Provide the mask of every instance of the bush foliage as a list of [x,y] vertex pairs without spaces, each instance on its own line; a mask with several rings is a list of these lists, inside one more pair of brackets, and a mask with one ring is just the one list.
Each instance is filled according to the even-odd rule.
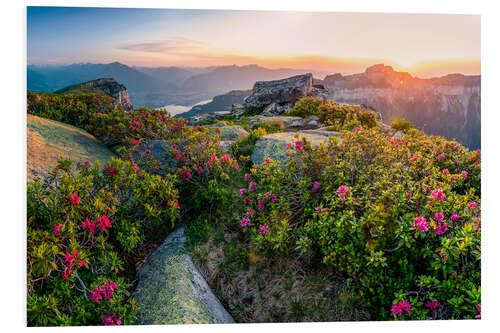
[[[205,239],[209,223],[230,228],[240,235],[237,241],[251,244],[252,255],[301,257],[306,262],[317,262],[343,274],[350,287],[375,319],[459,319],[480,317],[480,279],[481,199],[480,151],[470,151],[458,143],[422,133],[402,119],[393,124],[393,128],[404,131],[405,135],[397,138],[379,131],[375,113],[359,106],[341,105],[308,97],[297,102],[289,114],[304,117],[315,115],[332,130],[341,131],[341,135],[314,149],[306,139],[288,145],[286,166],[267,158],[261,165],[252,165],[249,160],[255,142],[269,131],[279,130],[276,126],[261,126],[250,131],[249,135],[229,147],[221,145],[219,128],[189,127],[184,119],[173,119],[166,110],[141,109],[127,112],[108,97],[94,94],[66,95],[28,93],[28,113],[68,123],[85,129],[110,146],[121,144],[121,159],[111,159],[106,165],[79,163],[77,171],[71,172],[71,160],[61,160],[48,179],[28,185],[28,322],[30,326],[61,325],[131,324],[135,306],[130,298],[137,260],[145,256],[142,249],[164,238],[182,214],[190,240]],[[167,165],[152,155],[151,138],[165,143],[165,158],[174,162]],[[242,258],[248,258],[249,253],[241,253]]]

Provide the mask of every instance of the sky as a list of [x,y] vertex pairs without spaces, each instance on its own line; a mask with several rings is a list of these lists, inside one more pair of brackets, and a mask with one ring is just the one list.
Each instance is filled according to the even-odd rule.
[[480,74],[481,28],[480,15],[406,14],[258,11],[104,8],[64,7],[27,7],[27,64],[107,63],[117,61],[130,66],[184,66],[195,67],[256,64],[270,68],[294,68],[346,74],[361,72],[367,67],[376,63],[391,65],[397,70],[406,71],[421,77],[430,77],[451,73]]

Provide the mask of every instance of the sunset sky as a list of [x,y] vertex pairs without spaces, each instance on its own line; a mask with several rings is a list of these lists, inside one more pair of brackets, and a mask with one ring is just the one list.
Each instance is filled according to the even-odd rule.
[[370,14],[354,13],[197,10],[28,7],[27,20],[28,64],[69,64],[79,62],[106,63],[116,61],[129,65],[146,66],[192,66],[239,65],[256,64],[271,68],[285,67],[315,70],[328,73],[339,72],[345,74],[364,71],[366,67],[376,63],[384,63],[421,77],[427,77],[459,72],[466,74],[480,74],[480,17],[475,15],[409,14]]

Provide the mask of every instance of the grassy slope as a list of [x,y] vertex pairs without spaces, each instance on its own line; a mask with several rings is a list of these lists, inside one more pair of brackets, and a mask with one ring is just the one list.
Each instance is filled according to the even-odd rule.
[[98,160],[104,163],[112,156],[116,156],[107,147],[90,134],[78,128],[59,122],[46,119],[31,115],[27,115],[27,175],[28,179],[39,178],[48,174],[49,171],[57,165],[57,159],[62,156],[68,157],[76,161],[88,159],[93,162]]

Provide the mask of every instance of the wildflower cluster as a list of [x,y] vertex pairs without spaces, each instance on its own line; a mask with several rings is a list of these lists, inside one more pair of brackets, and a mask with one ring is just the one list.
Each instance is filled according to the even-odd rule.
[[[133,252],[153,237],[164,237],[172,230],[178,214],[177,199],[177,191],[174,187],[175,177],[168,174],[165,178],[145,172],[137,173],[132,162],[111,158],[104,169],[99,163],[79,163],[73,173],[71,160],[62,160],[47,179],[29,184],[27,192],[28,234],[27,251],[28,291],[27,308],[29,326],[120,324],[130,324],[134,313],[129,294],[130,285],[126,280],[125,265],[130,265],[136,256]],[[109,175],[109,170],[113,170],[113,176]]]

